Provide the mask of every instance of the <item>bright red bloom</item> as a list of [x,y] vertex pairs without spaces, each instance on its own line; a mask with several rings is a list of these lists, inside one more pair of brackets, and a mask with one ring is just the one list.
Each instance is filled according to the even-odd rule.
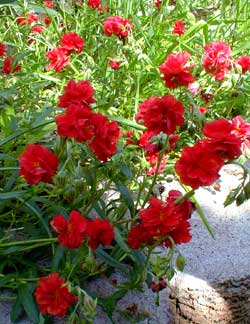
[[133,29],[133,26],[129,19],[123,19],[122,17],[118,16],[109,16],[104,22],[103,26],[105,34],[105,35],[110,36],[113,34],[114,34],[120,38],[121,39],[122,39],[128,36],[129,32]]
[[61,47],[66,51],[67,55],[71,54],[73,52],[79,53],[82,51],[84,44],[84,40],[74,32],[71,32],[66,34],[61,38],[60,43]]
[[58,107],[67,108],[71,106],[72,104],[77,105],[81,104],[85,106],[92,103],[95,103],[95,99],[93,98],[94,92],[94,90],[90,84],[89,81],[83,81],[75,82],[74,80],[70,80],[66,86],[64,88],[64,94],[59,97],[59,100]]
[[220,119],[209,122],[204,125],[203,132],[204,135],[210,138],[210,139],[206,141],[210,144],[210,149],[219,154],[224,160],[227,159],[231,160],[240,156],[242,152],[241,151],[241,142],[240,138],[236,137],[236,135],[232,133],[233,129],[233,125],[229,121],[224,118],[220,118]]
[[58,160],[56,156],[44,146],[39,144],[30,144],[25,147],[25,151],[19,156],[19,160],[20,168],[19,175],[23,175],[25,179],[28,184],[37,184],[41,181],[48,183],[52,182],[53,175],[57,172],[58,164]]
[[109,220],[102,220],[98,218],[96,219],[88,222],[87,229],[87,234],[89,238],[88,244],[93,250],[97,249],[100,244],[103,246],[109,246],[114,238],[114,230],[113,226],[110,225]]
[[159,10],[160,8],[160,7],[162,3],[162,1],[161,0],[157,0],[154,4]]
[[194,190],[201,186],[206,186],[210,185],[219,178],[219,172],[224,163],[223,159],[218,153],[214,152],[207,141],[199,141],[192,147],[184,147],[180,158],[175,165],[175,169],[177,173],[180,177],[181,183],[191,186]]
[[69,306],[77,301],[77,297],[70,294],[69,290],[67,286],[64,282],[66,282],[64,278],[59,279],[59,273],[53,273],[46,277],[41,277],[39,283],[36,288],[34,295],[39,308],[42,314],[48,314],[60,317],[64,317],[66,313]]
[[88,6],[91,8],[95,9],[99,9],[101,6],[101,0],[88,0]]
[[57,74],[59,72],[67,66],[69,65],[69,58],[66,51],[62,48],[59,47],[47,52],[46,56],[47,60],[51,61],[51,63],[47,66],[47,70],[50,70],[54,68]]
[[182,35],[185,33],[184,22],[181,20],[177,20],[179,21],[176,21],[173,27],[172,32],[173,34]]
[[26,17],[22,15],[22,14],[18,16],[16,20],[17,24],[19,24],[21,26],[29,25],[33,22],[37,22],[39,20],[37,15],[32,13],[31,13]]
[[116,61],[110,60],[109,62],[109,66],[113,69],[119,69],[120,67],[120,63]]
[[57,125],[57,131],[59,136],[66,137],[70,137],[74,138],[77,142],[84,143],[82,142],[90,141],[93,137],[95,133],[91,122],[94,116],[89,107],[85,105],[85,107],[78,105],[71,105],[66,111],[66,113],[58,116],[54,119]]
[[222,118],[209,122],[207,122],[204,126],[203,130],[202,131],[203,133],[206,137],[220,139],[229,134],[230,134],[233,128],[233,125],[228,120],[224,118]]
[[150,232],[149,234],[145,228],[144,228],[143,224],[137,224],[139,225],[132,226],[129,232],[128,231],[127,242],[128,246],[133,249],[138,249],[141,245],[146,243],[149,244],[151,237]]
[[42,33],[44,31],[44,27],[40,25],[34,25],[33,27],[32,25],[31,32],[34,33]]
[[8,74],[17,72],[21,70],[21,66],[20,64],[16,65],[15,66],[15,61],[14,57],[10,56],[7,56],[4,60],[2,70],[3,73],[8,75]]
[[106,162],[112,155],[116,153],[117,149],[117,143],[120,136],[121,136],[121,132],[118,123],[114,121],[109,122],[106,116],[99,113],[94,115],[90,123],[94,130],[94,136],[92,140],[88,142],[90,148],[100,161]]
[[145,126],[151,131],[158,133],[162,131],[167,134],[171,134],[175,132],[177,126],[184,124],[184,107],[181,102],[176,100],[174,96],[170,95],[165,95],[160,98],[152,96],[152,97],[142,103],[139,107],[139,111],[136,117],[137,122],[138,121],[142,120]]
[[3,57],[5,53],[6,49],[6,45],[4,43],[0,43],[0,57]]
[[194,65],[188,66],[186,65],[190,57],[190,54],[186,52],[181,52],[177,54],[172,54],[168,55],[164,63],[160,65],[160,72],[163,73],[163,80],[165,80],[165,86],[171,89],[175,89],[179,86],[188,86],[189,84],[194,82],[194,77],[189,72],[189,71],[193,66]]
[[44,13],[43,18],[44,22],[47,27],[51,22],[51,20],[49,16],[45,14]]
[[219,42],[214,42],[210,44],[205,45],[204,50],[205,48],[205,53],[202,59],[202,63],[204,68],[207,73],[209,73],[213,74],[216,80],[223,80],[230,67],[231,63],[232,54],[230,46],[221,41],[217,41]]
[[[145,149],[147,155],[158,153],[162,148],[159,137],[161,136],[160,134],[155,132],[149,131],[144,131],[146,132],[142,133],[138,143],[139,146]],[[166,149],[166,153],[168,153],[172,150],[174,149],[175,143],[179,140],[179,136],[175,134],[170,134],[168,137],[169,146]]]
[[[182,221],[181,221],[176,228],[169,232],[169,234],[173,240],[175,244],[188,243],[192,238],[190,231],[190,223],[186,220]],[[171,241],[168,238],[164,240],[163,244],[167,246],[167,247],[171,247],[172,245]]]
[[235,135],[243,141],[250,137],[250,123],[247,123],[241,116],[237,116],[232,119],[232,129],[231,133]]
[[54,3],[53,0],[49,0],[47,1],[43,1],[43,5],[51,9],[55,8],[54,7]]
[[69,217],[69,221],[67,222],[65,218],[63,216],[59,214],[54,217],[51,221],[50,223],[52,230],[59,234],[57,238],[58,242],[59,242],[64,246],[68,247],[70,249],[74,249],[79,247],[82,243],[86,235],[87,227],[87,219],[84,218],[78,211],[74,210],[70,213]]
[[207,107],[202,106],[201,105],[198,109],[201,114],[205,114],[207,111]]
[[194,209],[193,204],[187,199],[178,204],[175,204],[176,199],[182,196],[180,192],[176,190],[171,190],[168,195],[166,202],[164,202],[156,198],[150,198],[149,202],[149,206],[145,209],[139,211],[140,220],[139,224],[131,228],[128,234],[128,245],[134,249],[138,248],[142,245],[152,245],[157,241],[161,244],[172,246],[166,235],[170,235],[176,244],[189,242],[191,238],[189,219]]
[[235,61],[241,66],[242,70],[242,74],[244,74],[249,71],[250,71],[250,56],[241,56],[239,60]]

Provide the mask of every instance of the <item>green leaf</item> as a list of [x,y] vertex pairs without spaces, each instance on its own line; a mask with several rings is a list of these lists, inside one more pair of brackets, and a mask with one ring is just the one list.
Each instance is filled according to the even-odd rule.
[[130,190],[124,185],[120,183],[116,183],[116,186],[125,202],[130,211],[131,215],[132,216],[133,216],[135,212],[134,203]]
[[26,191],[11,191],[13,192],[1,193],[0,194],[0,199],[8,199],[17,198],[22,196],[28,192]]
[[134,175],[133,174],[125,162],[121,161],[119,164],[121,170],[125,176],[129,179],[133,179]]
[[120,233],[119,229],[116,226],[114,230],[115,234],[115,239],[117,243],[123,251],[127,253],[129,256],[131,251],[125,242],[121,234]]
[[58,244],[55,250],[55,252],[52,262],[52,270],[50,271],[54,272],[58,271],[58,269],[60,262],[62,259],[64,255],[65,251],[65,249],[60,245],[62,244]]
[[115,259],[107,253],[101,248],[99,247],[95,252],[99,257],[109,265],[120,270],[125,273],[129,273],[129,272],[125,265],[122,264]]
[[23,306],[19,295],[18,295],[16,300],[13,306],[12,307],[10,315],[11,322],[15,323],[18,319],[22,313],[23,311]]
[[32,294],[33,292],[30,288],[28,284],[21,284],[18,288],[18,294],[26,313],[33,323],[38,324],[39,322],[39,312],[37,306],[35,302]]

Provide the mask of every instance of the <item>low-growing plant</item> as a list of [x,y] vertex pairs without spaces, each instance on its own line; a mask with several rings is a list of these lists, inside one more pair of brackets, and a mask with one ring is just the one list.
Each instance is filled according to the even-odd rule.
[[[195,189],[212,185],[219,177],[221,168],[227,163],[235,163],[243,167],[242,183],[226,197],[225,206],[234,202],[239,205],[250,197],[249,170],[244,162],[249,158],[250,125],[248,110],[250,60],[249,51],[249,3],[239,1],[189,1],[179,0],[145,1],[97,0],[51,1],[1,1],[0,6],[1,23],[0,30],[0,125],[1,129],[0,148],[1,189],[0,194],[0,287],[10,289],[16,293],[10,319],[16,323],[24,310],[33,323],[47,323],[51,316],[63,317],[68,314],[70,323],[92,323],[96,314],[96,306],[100,305],[111,320],[118,301],[132,289],[143,290],[146,284],[157,294],[166,287],[177,269],[183,271],[186,261],[177,245],[190,242],[192,237],[190,219],[195,209],[212,236],[213,232],[195,196]],[[88,283],[97,277],[108,278],[117,269],[126,279],[124,283],[112,282],[117,291],[106,299],[88,290]],[[158,182],[174,181],[178,187],[165,193],[166,188]],[[160,256],[158,247],[163,248]]]

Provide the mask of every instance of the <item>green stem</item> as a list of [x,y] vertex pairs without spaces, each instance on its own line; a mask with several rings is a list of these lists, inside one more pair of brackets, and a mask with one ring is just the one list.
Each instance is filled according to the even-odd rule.
[[45,239],[38,239],[34,240],[18,241],[6,243],[0,243],[0,248],[11,247],[11,246],[22,245],[37,243],[52,243],[56,242],[57,238],[49,238]]

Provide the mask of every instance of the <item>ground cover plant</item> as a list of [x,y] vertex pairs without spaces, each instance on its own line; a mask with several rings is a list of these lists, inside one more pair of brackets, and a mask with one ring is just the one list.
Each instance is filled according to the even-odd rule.
[[[249,171],[245,163],[249,156],[250,125],[249,121],[250,69],[249,43],[250,5],[247,1],[204,1],[164,0],[160,1],[78,0],[72,1],[0,1],[1,24],[0,29],[0,172],[0,288],[14,291],[11,320],[17,323],[24,311],[34,323],[49,323],[56,317],[69,316],[68,323],[92,323],[96,314],[96,304],[100,305],[111,319],[117,303],[128,291],[148,286],[157,294],[166,287],[177,269],[182,271],[186,261],[178,245],[182,243],[192,244],[191,214],[196,210],[212,236],[212,230],[195,197],[195,189],[216,184],[222,166],[228,163],[238,163],[243,169],[242,183],[225,198],[225,206],[235,202],[238,206],[250,197]],[[119,270],[127,278],[125,283],[112,282],[117,291],[106,300],[87,290],[86,284],[97,277],[108,278],[114,270]],[[171,181],[178,180],[184,190],[170,190],[163,198],[161,186],[154,187],[160,181]],[[158,254],[158,247],[162,248],[162,255]]]

